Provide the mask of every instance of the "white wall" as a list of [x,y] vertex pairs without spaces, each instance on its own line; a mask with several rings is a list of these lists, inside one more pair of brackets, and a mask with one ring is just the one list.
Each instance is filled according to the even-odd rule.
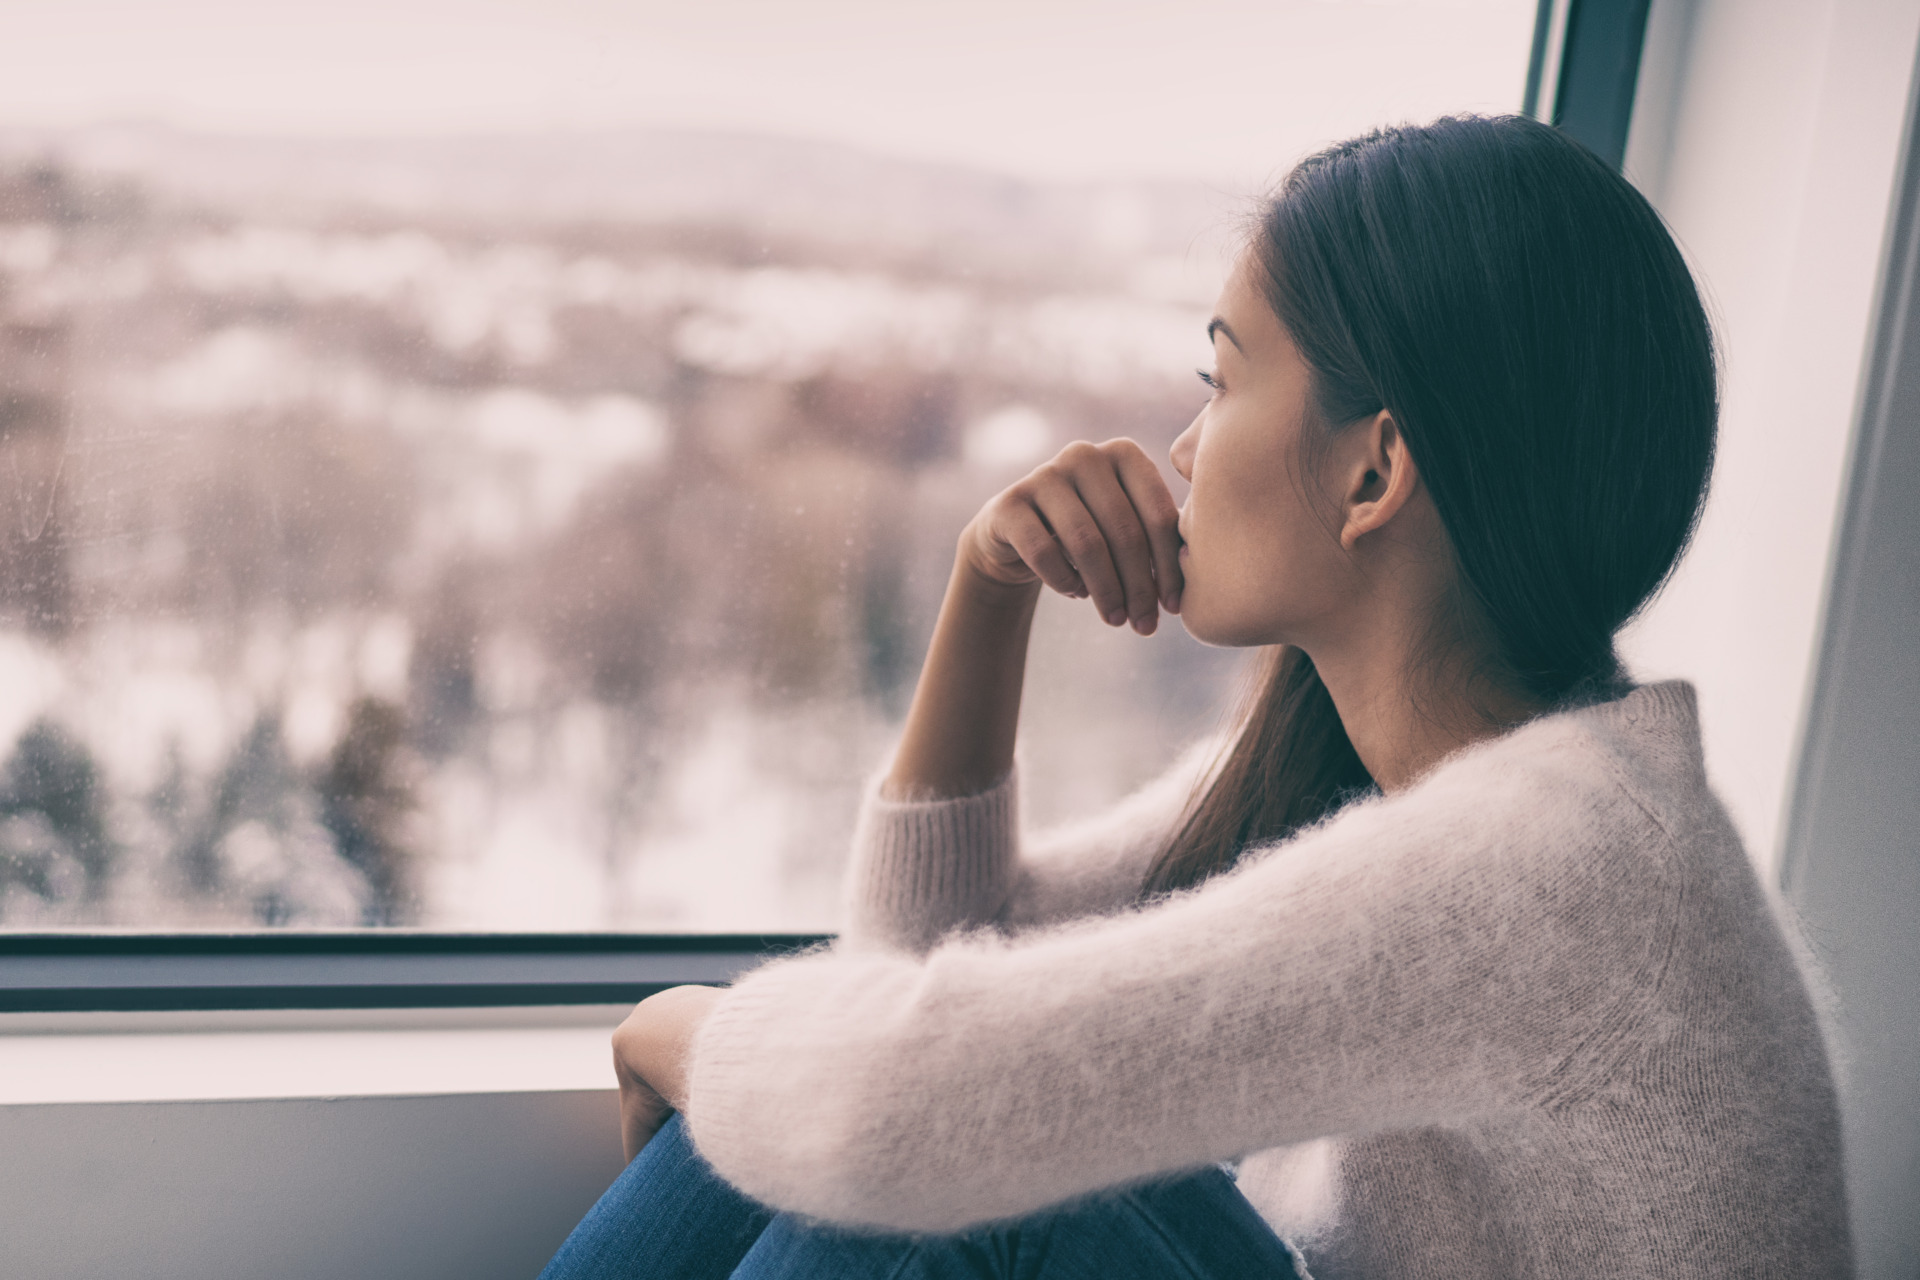
[[616,1094],[609,1091],[0,1106],[0,1275],[30,1280],[531,1280],[620,1168]]
[[522,1009],[372,1010],[199,1013],[0,1014],[0,1278],[16,1280],[529,1280],[622,1167],[608,1041],[622,1006]]
[[1851,432],[1920,21],[1920,0],[1655,0],[1625,168],[1669,221],[1708,290],[1724,349],[1724,399],[1720,459],[1700,539],[1667,592],[1625,639],[1627,659],[1641,677],[1684,675],[1700,688],[1709,769],[1762,867],[1776,868],[1784,802],[1800,730],[1838,500]]

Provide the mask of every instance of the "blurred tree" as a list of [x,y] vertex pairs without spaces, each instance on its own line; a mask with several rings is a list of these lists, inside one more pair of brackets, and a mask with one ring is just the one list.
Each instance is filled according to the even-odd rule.
[[223,911],[243,910],[257,923],[273,926],[297,923],[344,924],[361,921],[373,896],[367,877],[339,851],[334,833],[325,824],[325,807],[312,780],[296,769],[288,757],[278,715],[261,713],[218,772],[207,805],[195,821],[184,824],[188,834],[176,847],[174,856],[189,891]]
[[63,518],[67,423],[69,330],[64,323],[0,323],[0,614],[45,637],[63,636],[72,625],[72,591]]
[[911,470],[953,453],[959,386],[954,374],[927,374],[891,366],[857,375],[823,374],[796,385],[792,399],[801,427],[808,433],[861,456]]
[[243,616],[266,604],[289,607],[300,617],[313,617],[341,604],[363,607],[384,600],[389,593],[394,547],[405,542],[414,509],[411,472],[403,445],[389,434],[353,428],[321,414],[301,413],[237,419],[209,435],[198,472],[187,479],[184,519],[189,599],[199,612]]
[[859,594],[859,623],[863,643],[862,692],[891,716],[904,716],[918,671],[920,651],[911,632],[904,528],[888,529],[889,537],[872,542]]
[[574,520],[528,564],[520,603],[525,615],[534,621],[543,648],[560,667],[582,680],[593,696],[613,704],[644,704],[664,672],[674,668],[669,650],[686,602],[680,586],[700,567],[683,559],[675,542],[675,495],[668,479],[650,471],[626,471],[608,477],[582,504]]
[[168,739],[163,755],[163,766],[159,779],[145,798],[146,813],[169,848],[178,847],[189,820],[189,770],[179,738]]
[[0,873],[43,897],[58,897],[60,860],[69,859],[82,871],[82,896],[91,903],[102,899],[116,853],[105,828],[103,792],[94,760],[84,746],[56,724],[44,719],[34,722],[20,738],[0,780]]
[[408,689],[415,746],[438,759],[454,752],[463,744],[478,712],[477,649],[484,627],[480,605],[482,589],[477,568],[462,561],[443,572],[412,620],[415,638],[409,661]]
[[336,851],[365,877],[371,891],[362,918],[367,925],[389,926],[408,923],[417,908],[410,883],[411,855],[405,829],[416,802],[405,759],[406,719],[401,707],[377,698],[361,697],[351,705],[344,731],[317,783],[322,821],[334,839]]
[[277,716],[265,714],[259,716],[225,763],[215,782],[207,809],[176,850],[176,857],[190,890],[203,895],[217,895],[224,887],[224,869],[219,854],[220,842],[231,830],[247,821],[260,821],[272,828],[285,825],[285,794],[292,780]]
[[0,221],[68,225],[78,222],[85,214],[83,195],[66,172],[53,164],[42,162],[0,171]]
[[724,623],[759,691],[778,700],[856,695],[869,686],[868,663],[899,660],[885,649],[893,642],[864,611],[870,588],[882,603],[888,587],[875,574],[901,551],[896,533],[876,513],[901,505],[908,477],[895,465],[842,446],[805,440],[766,455],[742,475],[736,505],[743,547],[729,579],[735,586]]

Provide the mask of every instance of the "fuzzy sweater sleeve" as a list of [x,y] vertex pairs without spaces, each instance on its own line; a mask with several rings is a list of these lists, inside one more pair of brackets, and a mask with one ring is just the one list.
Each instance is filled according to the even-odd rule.
[[1151,862],[1170,839],[1193,793],[1219,755],[1219,741],[1208,739],[1194,744],[1160,777],[1097,816],[1031,835],[1022,834],[1019,816],[1017,769],[991,790],[977,795],[938,801],[898,801],[881,795],[878,778],[869,787],[856,831],[848,880],[849,902],[843,938],[849,946],[883,946],[921,953],[955,930],[994,924],[1013,930],[1122,907],[1137,897]]
[[951,938],[925,955],[860,947],[768,964],[720,999],[694,1042],[687,1116],[696,1144],[724,1178],[779,1210],[895,1230],[944,1231],[1029,1212],[1089,1191],[1319,1136],[1412,1126],[1554,1101],[1601,1073],[1644,1012],[1677,895],[1662,833],[1593,760],[1535,745],[1533,750],[1469,753],[1402,796],[1366,802],[1196,890],[1137,910],[1008,939],[987,932]]

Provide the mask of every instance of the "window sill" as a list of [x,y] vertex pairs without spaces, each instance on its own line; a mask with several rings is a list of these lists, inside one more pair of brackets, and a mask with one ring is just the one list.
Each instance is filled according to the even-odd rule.
[[612,1090],[609,1035],[631,1006],[620,1004],[530,1008],[284,1011],[171,1014],[0,1014],[0,1105],[374,1097]]

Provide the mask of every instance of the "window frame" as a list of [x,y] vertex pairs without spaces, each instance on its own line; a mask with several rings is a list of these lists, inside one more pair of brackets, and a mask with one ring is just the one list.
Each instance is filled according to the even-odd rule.
[[1623,164],[1652,0],[1538,0],[1531,56],[1521,112],[1545,120],[1586,145],[1617,171]]
[[[0,1013],[413,1008],[612,1004],[634,1002],[669,986],[691,983],[724,984],[769,957],[793,953],[832,940],[821,934],[492,933],[365,929],[279,932],[80,931],[0,933]],[[1554,123],[1619,169],[1623,160],[1650,0],[1538,0],[1522,111]]]
[[53,932],[0,934],[0,1013],[522,1006],[632,1003],[669,986],[693,983],[724,984],[768,957],[796,952],[828,940],[824,934],[469,933],[366,929],[331,931],[165,933],[161,932]]

